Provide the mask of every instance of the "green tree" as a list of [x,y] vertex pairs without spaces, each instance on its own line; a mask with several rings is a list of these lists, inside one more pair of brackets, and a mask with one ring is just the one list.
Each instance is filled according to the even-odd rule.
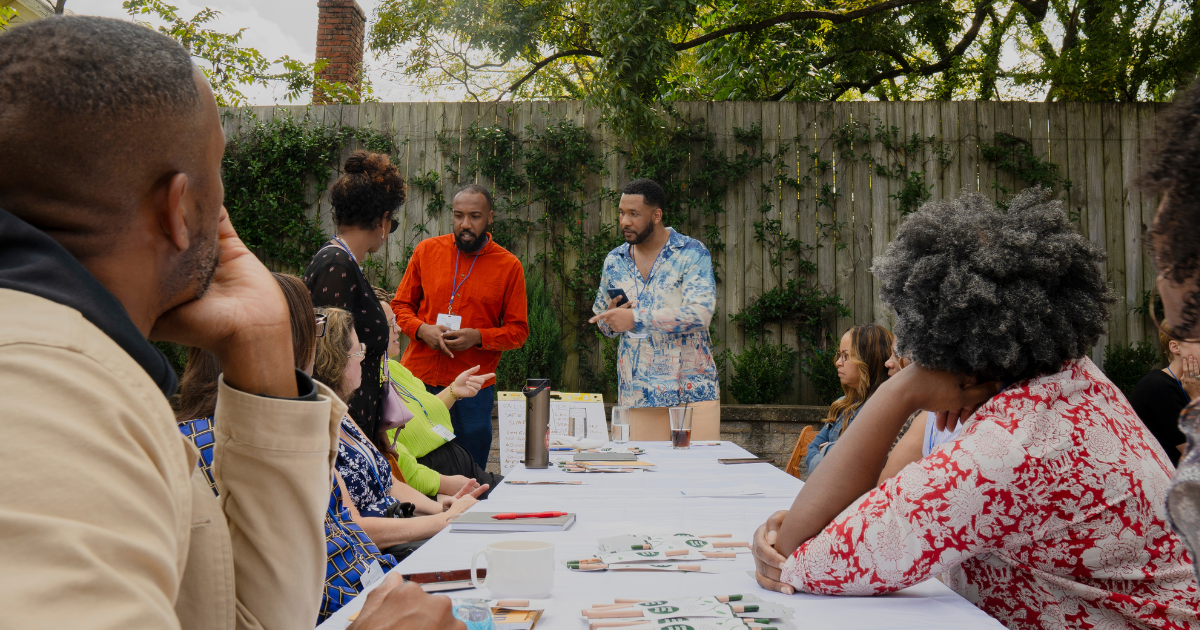
[[[778,100],[1010,98],[1045,92],[1050,100],[1163,101],[1188,82],[1200,66],[1200,38],[1192,15],[1196,0],[822,0],[584,0],[580,2],[501,0],[382,0],[369,33],[371,48],[392,58],[398,70],[429,85],[459,84],[475,99],[517,98],[584,99],[607,110],[609,124],[628,138],[648,144],[665,128],[660,109],[673,100]],[[1005,68],[1001,56],[1007,42],[1015,45],[1018,61]]]
[[[219,106],[241,106],[247,104],[242,89],[252,86],[284,85],[286,89],[285,101],[294,101],[315,90],[321,92],[331,102],[356,103],[374,99],[369,83],[363,78],[357,86],[325,80],[318,74],[329,61],[321,58],[310,64],[285,56],[272,61],[263,56],[257,49],[240,45],[245,28],[232,33],[224,33],[207,28],[207,24],[219,16],[220,12],[206,7],[190,18],[180,16],[176,7],[159,0],[125,0],[121,5],[131,17],[152,16],[163,22],[156,30],[179,42],[197,61],[207,78]],[[143,25],[153,28],[152,24],[138,20]]]

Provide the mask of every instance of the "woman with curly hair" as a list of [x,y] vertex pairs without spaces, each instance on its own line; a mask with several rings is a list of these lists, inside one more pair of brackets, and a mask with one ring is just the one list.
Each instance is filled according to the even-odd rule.
[[379,434],[379,419],[383,410],[384,398],[382,362],[389,343],[388,319],[361,267],[368,253],[378,251],[398,225],[395,214],[406,198],[407,186],[398,170],[384,154],[358,151],[351,154],[343,166],[344,173],[334,184],[331,197],[337,234],[314,256],[303,276],[315,306],[340,308],[352,314],[358,339],[366,345],[361,385],[348,400],[350,415],[365,433],[381,447],[384,443]]
[[[1200,194],[1200,81],[1196,81],[1160,119],[1158,127],[1159,146],[1151,167],[1143,176],[1140,183],[1144,193],[1161,195],[1161,201],[1148,240],[1159,273],[1155,287],[1162,295],[1163,314],[1172,338],[1183,343],[1200,343]],[[1187,447],[1179,462],[1167,499],[1167,509],[1172,523],[1191,551],[1197,574],[1200,575],[1200,472],[1200,398],[1193,397],[1180,416],[1178,425],[1187,441]],[[1191,380],[1200,375],[1189,371],[1185,376]]]
[[835,365],[844,395],[831,405],[824,421],[825,425],[818,433],[808,447],[806,458],[806,472],[810,475],[855,418],[862,406],[888,376],[886,363],[889,359],[893,338],[890,331],[876,324],[854,325],[843,334],[835,358]]
[[[1120,392],[1086,356],[1106,328],[1112,297],[1100,267],[1102,252],[1077,233],[1060,204],[1038,189],[1017,194],[1006,212],[978,193],[927,205],[907,219],[873,270],[881,284],[881,299],[896,312],[897,352],[914,362],[881,385],[787,511],[776,513],[756,532],[754,546],[759,584],[778,591],[865,596],[893,592],[941,574],[947,585],[1010,628],[1196,628],[1200,598],[1186,549],[1165,522],[1162,507],[1171,471],[1171,462]],[[950,427],[964,419],[962,434],[875,487],[895,435],[916,409],[935,410]]]

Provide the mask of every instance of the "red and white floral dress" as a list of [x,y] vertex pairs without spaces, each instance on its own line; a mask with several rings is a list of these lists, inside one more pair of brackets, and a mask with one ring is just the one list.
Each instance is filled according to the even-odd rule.
[[1010,628],[1197,628],[1200,597],[1187,550],[1165,522],[1164,495],[1173,469],[1164,451],[1135,414],[1123,395],[1088,358],[1065,363],[1062,370],[1011,386],[978,409],[958,440],[942,445],[848,507],[826,529],[796,550],[783,569],[783,580],[802,592],[870,596],[895,591],[943,573],[947,585]]

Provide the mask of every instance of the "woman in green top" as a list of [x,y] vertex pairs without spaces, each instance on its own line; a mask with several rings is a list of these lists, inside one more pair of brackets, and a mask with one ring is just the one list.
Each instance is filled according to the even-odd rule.
[[[389,323],[390,335],[384,373],[389,375],[392,386],[414,417],[401,428],[387,432],[388,441],[404,449],[422,466],[447,476],[461,476],[473,479],[481,485],[488,484],[490,489],[479,497],[484,499],[503,479],[502,475],[487,472],[477,465],[466,450],[455,439],[448,409],[459,399],[452,384],[437,394],[427,392],[426,385],[395,359],[399,353],[399,332],[395,324],[395,316],[390,309],[390,298],[383,290],[376,288],[376,295],[384,304]],[[464,372],[455,380],[474,385],[483,381],[474,375],[479,366]]]

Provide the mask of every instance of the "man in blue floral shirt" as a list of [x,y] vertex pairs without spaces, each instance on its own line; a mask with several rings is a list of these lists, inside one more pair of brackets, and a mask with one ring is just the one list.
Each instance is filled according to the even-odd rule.
[[[650,179],[637,179],[625,186],[619,205],[619,224],[627,243],[611,251],[605,260],[601,282],[590,322],[598,324],[603,334],[620,338],[618,358],[619,404],[631,408],[631,439],[669,440],[668,407],[687,405],[694,408],[692,436],[697,439],[719,439],[720,416],[718,379],[708,328],[716,306],[715,282],[709,250],[700,242],[663,225],[662,218],[666,200],[662,187]],[[609,295],[613,289],[623,290],[627,300]]]

